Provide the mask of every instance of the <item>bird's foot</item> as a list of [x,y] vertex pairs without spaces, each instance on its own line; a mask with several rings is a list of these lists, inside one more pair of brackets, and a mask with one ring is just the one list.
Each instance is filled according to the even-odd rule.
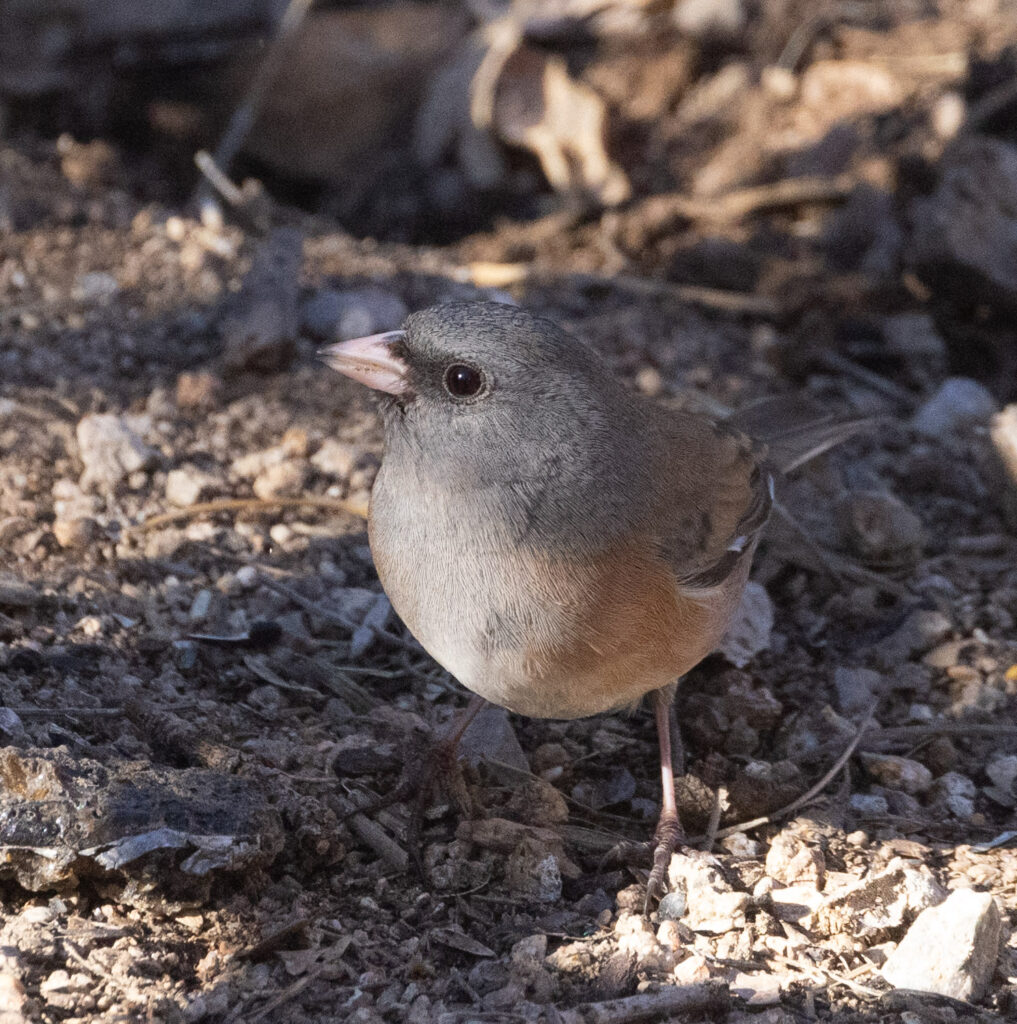
[[672,854],[683,845],[686,837],[677,814],[673,811],[662,811],[654,836],[653,845],[653,863],[647,883],[644,907],[644,915],[648,917],[654,905],[659,902],[664,893],[664,884]]
[[421,880],[428,881],[422,854],[424,821],[427,812],[444,794],[463,818],[470,819],[483,815],[482,810],[472,797],[458,755],[459,735],[437,737],[429,733],[416,733],[408,744],[399,779],[389,791],[350,812],[369,816],[395,804],[407,804],[410,817],[406,829],[406,846],[409,860]]

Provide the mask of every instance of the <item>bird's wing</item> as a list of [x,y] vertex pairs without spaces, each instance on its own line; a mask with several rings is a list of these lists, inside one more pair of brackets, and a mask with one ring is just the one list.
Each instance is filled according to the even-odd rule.
[[724,582],[744,556],[752,551],[769,514],[773,498],[772,479],[765,446],[756,443],[736,429],[695,416],[677,415],[662,441],[672,453],[670,459],[656,462],[666,467],[653,486],[655,497],[652,520],[656,525],[655,538],[660,554],[668,561],[682,587],[709,588]]

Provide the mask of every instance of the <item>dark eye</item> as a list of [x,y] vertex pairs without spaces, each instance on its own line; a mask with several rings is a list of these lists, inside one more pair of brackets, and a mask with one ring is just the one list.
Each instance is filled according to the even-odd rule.
[[483,373],[478,369],[467,364],[457,363],[449,366],[446,370],[444,376],[444,385],[449,394],[456,398],[468,398],[473,397],[480,393],[486,383]]

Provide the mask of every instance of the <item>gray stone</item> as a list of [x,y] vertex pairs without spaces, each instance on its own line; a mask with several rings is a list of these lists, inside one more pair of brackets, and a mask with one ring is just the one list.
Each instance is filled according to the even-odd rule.
[[895,632],[875,646],[873,652],[880,667],[887,669],[899,669],[901,664],[927,652],[947,638],[952,630],[952,623],[942,612],[929,609],[919,609],[910,614]]
[[935,780],[932,790],[933,798],[954,816],[962,820],[968,820],[975,811],[974,801],[977,791],[974,783],[966,776],[954,771],[948,771]]
[[963,889],[951,893],[945,902],[922,912],[882,968],[882,975],[893,987],[932,992],[954,998],[977,1002],[985,995],[993,974],[998,955],[1001,926],[1000,912],[990,894]]
[[342,310],[335,328],[335,336],[341,341],[399,328],[410,312],[404,302],[396,295],[380,287],[367,287],[354,291],[342,293]]
[[965,377],[954,377],[946,380],[935,394],[928,399],[914,414],[912,425],[918,432],[931,437],[942,437],[959,432],[973,425],[986,425],[999,408],[991,392],[978,382]]
[[862,711],[867,711],[883,688],[883,676],[871,669],[839,666],[834,671],[834,684],[839,709],[846,714]]
[[83,488],[111,490],[133,473],[150,468],[158,457],[158,453],[144,442],[128,425],[124,419],[113,414],[89,414],[77,423],[76,434],[80,456],[85,468],[80,481]]
[[986,794],[995,802],[1003,806],[1012,807],[1017,806],[1017,755],[1001,755],[988,762],[985,771],[993,785],[985,789]]
[[736,613],[719,647],[719,652],[730,662],[740,669],[748,664],[754,656],[769,647],[774,618],[773,606],[765,587],[751,580],[746,587]]

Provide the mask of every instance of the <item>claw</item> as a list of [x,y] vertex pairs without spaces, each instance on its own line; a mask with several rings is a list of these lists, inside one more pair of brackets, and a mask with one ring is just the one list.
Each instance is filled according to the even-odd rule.
[[665,810],[661,815],[654,837],[653,864],[647,883],[644,911],[644,916],[649,916],[654,906],[664,894],[664,883],[672,854],[682,845],[685,839],[685,834],[676,814]]

